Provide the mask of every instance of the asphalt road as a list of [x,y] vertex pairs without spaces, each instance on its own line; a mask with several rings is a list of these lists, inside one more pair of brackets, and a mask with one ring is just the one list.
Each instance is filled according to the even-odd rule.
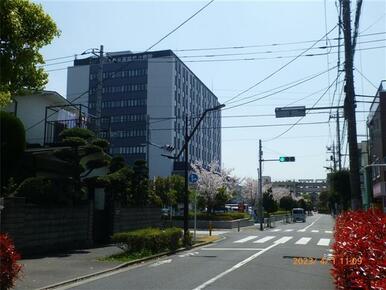
[[118,272],[68,286],[62,289],[186,289],[192,290],[207,289],[297,289],[319,289],[323,290],[334,289],[330,273],[331,264],[324,264],[322,258],[330,253],[329,249],[332,243],[333,220],[329,215],[316,215],[307,218],[306,223],[285,224],[277,223],[275,228],[260,232],[258,226],[245,228],[241,232],[231,231],[224,234],[224,239],[213,244],[131,267]]

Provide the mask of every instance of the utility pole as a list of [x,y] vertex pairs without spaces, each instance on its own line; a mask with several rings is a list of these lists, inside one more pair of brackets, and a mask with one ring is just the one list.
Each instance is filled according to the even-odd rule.
[[101,130],[101,119],[102,103],[103,75],[103,64],[104,60],[103,53],[103,45],[101,45],[99,51],[99,61],[98,80],[96,94],[96,130],[97,136],[98,136]]
[[332,150],[333,158],[333,167],[335,173],[336,171],[336,157],[335,146],[335,142],[333,142]]
[[336,112],[337,124],[337,129],[336,127],[337,133],[337,146],[338,164],[338,170],[340,171],[342,170],[341,155],[341,149],[340,132],[340,122],[339,117],[340,119],[339,110],[338,108]]
[[184,198],[184,216],[183,214],[184,220],[184,241],[185,245],[188,240],[189,230],[189,219],[188,215],[189,209],[189,196],[188,183],[189,183],[188,176],[189,168],[188,149],[189,145],[188,124],[188,116],[186,113],[185,120],[185,137],[184,144],[185,142],[184,151],[184,171],[185,183],[184,187],[185,191]]
[[262,183],[262,159],[263,155],[262,148],[262,142],[260,138],[259,141],[259,182],[258,186],[259,190],[259,207],[260,225],[260,230],[263,231],[264,216],[263,215],[263,202]]
[[351,207],[354,211],[362,207],[360,186],[359,163],[356,122],[355,107],[355,96],[353,70],[353,50],[351,32],[350,4],[350,0],[342,0],[343,10],[343,24],[344,32],[345,54],[345,91],[346,95],[344,103],[344,109],[345,117],[347,120],[347,126],[349,150],[350,170]]

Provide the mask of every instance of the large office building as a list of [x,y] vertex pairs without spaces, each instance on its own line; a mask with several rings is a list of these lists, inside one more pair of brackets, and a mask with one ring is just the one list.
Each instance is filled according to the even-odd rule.
[[[110,53],[101,61],[100,57],[94,56],[82,59],[76,59],[73,66],[68,68],[67,97],[69,101],[87,106],[90,114],[101,115],[100,135],[110,140],[110,150],[113,155],[122,155],[129,164],[133,164],[137,160],[147,160],[149,167],[149,176],[167,176],[171,174],[178,163],[163,156],[162,146],[169,145],[175,148],[174,154],[180,150],[184,144],[185,122],[185,116],[188,116],[188,127],[190,132],[201,115],[205,110],[219,105],[218,99],[190,69],[170,50],[139,53],[133,53],[129,51]],[[190,162],[201,160],[205,165],[216,159],[221,165],[221,111],[214,111],[208,113],[189,143],[189,156]]]

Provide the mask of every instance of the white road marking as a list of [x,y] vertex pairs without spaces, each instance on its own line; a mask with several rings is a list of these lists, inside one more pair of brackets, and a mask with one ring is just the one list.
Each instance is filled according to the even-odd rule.
[[267,236],[265,237],[253,242],[254,243],[264,243],[276,237],[277,236]]
[[326,231],[323,232],[327,233],[332,233],[332,231],[326,230]]
[[258,237],[259,236],[249,236],[247,237],[236,241],[233,243],[243,243],[254,239]]
[[282,230],[280,229],[275,229],[271,230],[271,232],[278,232]]
[[300,230],[296,231],[298,232],[305,232],[307,230],[302,229]]
[[191,256],[198,254],[200,253],[198,252],[190,252],[192,253],[188,253],[179,255],[177,256],[182,258],[184,257]]
[[312,239],[309,237],[303,237],[299,239],[295,244],[304,245],[305,245]]
[[274,244],[283,244],[292,239],[294,237],[290,236],[285,236],[283,237],[278,240],[274,241]]
[[213,283],[224,276],[230,273],[246,264],[265,252],[278,245],[279,244],[275,243],[261,251],[257,253],[256,253],[242,261],[225,271],[219,274],[211,279],[207,281],[192,290],[201,290]]
[[301,232],[302,232],[306,230],[317,222],[321,217],[321,216],[318,218],[313,222],[311,224],[300,230],[298,231]]
[[171,263],[172,261],[172,259],[166,259],[168,260],[163,260],[152,264],[148,267],[156,267],[164,264]]
[[329,246],[330,240],[331,239],[327,239],[321,238],[317,244],[317,245],[322,246]]
[[212,250],[215,251],[257,251],[264,250],[264,248],[236,248],[238,247],[230,248],[213,248],[207,247],[209,248],[201,248],[201,250],[212,251]]
[[294,229],[286,229],[285,232],[290,232],[294,231]]
[[316,233],[320,232],[318,231],[320,230],[311,230],[311,232]]

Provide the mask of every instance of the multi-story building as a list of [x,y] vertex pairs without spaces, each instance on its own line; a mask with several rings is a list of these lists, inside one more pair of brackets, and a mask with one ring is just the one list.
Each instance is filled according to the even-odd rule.
[[[149,167],[149,176],[169,176],[173,170],[173,160],[161,156],[162,151],[161,147],[165,145],[173,145],[176,153],[184,146],[185,116],[188,116],[188,129],[192,129],[205,109],[212,108],[219,105],[217,98],[191,70],[170,50],[154,52],[134,53],[128,51],[111,53],[101,61],[99,57],[92,57],[75,60],[73,66],[68,68],[67,97],[70,101],[87,106],[90,114],[101,114],[101,121],[110,122],[110,133],[99,131],[102,137],[109,136],[111,153],[122,155],[130,165],[138,159],[147,160]],[[204,165],[216,159],[221,165],[221,114],[218,110],[207,115],[189,143],[189,158],[191,163],[197,160],[203,161]]]
[[376,203],[386,211],[386,134],[386,81],[382,81],[375,97],[371,105],[367,123],[369,131],[369,163],[372,170],[372,182],[373,196]]

